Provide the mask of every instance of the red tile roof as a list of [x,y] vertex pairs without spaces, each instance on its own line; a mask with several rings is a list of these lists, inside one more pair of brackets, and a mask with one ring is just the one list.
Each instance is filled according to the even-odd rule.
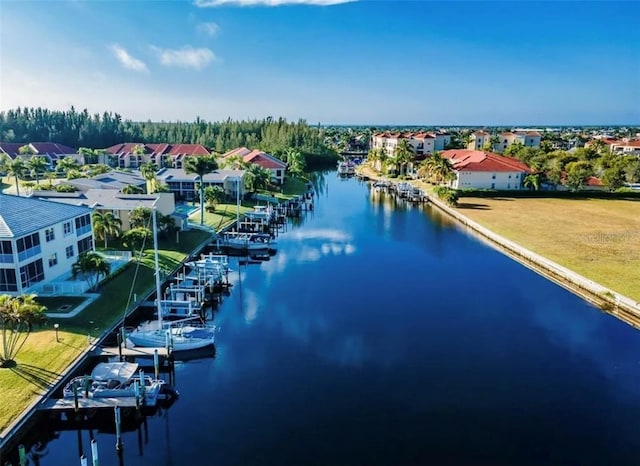
[[472,150],[453,149],[441,151],[441,156],[451,161],[455,170],[460,170],[482,172],[523,172],[530,173],[531,169],[525,164],[516,159],[499,155],[494,153]]
[[472,133],[473,135],[484,136],[488,136],[489,134],[488,132],[484,131],[476,131]]
[[27,145],[31,145],[35,150],[36,153],[42,155],[49,154],[47,155],[70,154],[77,154],[77,149],[57,143],[47,142],[35,142],[33,143],[0,143],[0,150],[13,158],[18,154],[20,147]]
[[598,178],[593,176],[591,176],[587,178],[585,183],[587,187],[588,186],[604,186],[604,185],[601,179]]
[[259,165],[264,168],[271,169],[286,169],[286,164],[278,159],[264,152],[257,150],[255,150],[250,153],[244,156],[243,159],[247,162]]
[[106,149],[110,154],[123,154],[132,153],[134,148],[137,146],[141,146],[145,149],[145,154],[178,155],[209,155],[209,151],[203,146],[199,144],[174,144],[176,145],[165,143],[148,144],[138,143],[123,143],[121,144],[117,144]]
[[25,145],[25,143],[0,143],[0,150],[5,153],[10,157],[13,158],[19,153],[19,148]]

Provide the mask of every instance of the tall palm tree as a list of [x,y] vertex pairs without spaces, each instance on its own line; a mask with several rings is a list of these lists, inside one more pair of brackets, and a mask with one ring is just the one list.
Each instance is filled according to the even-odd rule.
[[120,189],[123,194],[142,194],[144,190],[140,187],[135,185],[129,184]]
[[438,151],[434,152],[423,161],[418,172],[420,176],[428,179],[435,184],[440,184],[454,180],[456,176],[454,171],[448,160],[442,157]]
[[411,147],[409,143],[406,139],[401,139],[398,143],[394,151],[394,161],[398,166],[400,171],[400,175],[404,175],[406,172],[406,168],[408,164],[412,162],[414,155]]
[[540,179],[541,177],[539,173],[533,173],[526,176],[523,181],[523,186],[531,190],[537,191],[539,189],[540,183]]
[[107,248],[107,241],[109,236],[119,237],[122,231],[122,221],[111,212],[105,212],[95,211],[92,216],[94,233],[98,239],[104,239],[104,247]]
[[8,176],[13,176],[15,180],[16,192],[18,196],[20,195],[19,190],[19,178],[24,177],[27,169],[24,159],[18,156],[7,163],[6,162],[5,169]]
[[140,168],[142,176],[147,180],[148,186],[147,192],[151,193],[155,192],[156,182],[157,184],[156,176],[158,168],[154,163],[150,162],[145,162]]
[[14,297],[7,295],[0,295],[0,330],[2,338],[2,347],[0,353],[0,367],[7,367],[13,362],[25,343],[34,326],[43,324],[46,320],[45,312],[47,308],[36,301],[36,294]]
[[36,185],[39,186],[39,175],[45,172],[49,166],[48,162],[45,158],[41,156],[33,155],[26,163],[26,167],[31,170],[31,174],[35,177]]
[[185,166],[185,172],[196,174],[200,178],[199,195],[200,203],[201,225],[205,224],[204,223],[204,175],[208,174],[214,171],[218,168],[218,163],[215,156],[212,155],[208,156],[193,156],[187,158]]
[[231,155],[233,156],[228,156],[222,159],[221,163],[223,167],[236,170],[245,169],[249,167],[249,163],[244,161],[243,157],[239,155]]

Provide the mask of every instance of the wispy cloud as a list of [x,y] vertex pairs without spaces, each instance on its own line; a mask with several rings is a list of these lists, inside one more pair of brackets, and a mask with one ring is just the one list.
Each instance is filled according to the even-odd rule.
[[148,72],[148,69],[145,63],[129,54],[125,49],[117,44],[113,44],[109,46],[109,48],[118,60],[125,68],[133,70],[139,72]]
[[212,37],[217,35],[220,31],[220,26],[217,24],[213,22],[207,22],[203,23],[199,23],[196,28],[198,32]]
[[216,59],[215,55],[209,48],[194,48],[190,46],[186,46],[180,49],[162,49],[152,46],[152,50],[156,53],[161,64],[165,66],[173,67],[192,68],[200,70]]
[[306,5],[327,6],[353,2],[354,0],[195,0],[194,5],[198,7],[202,7],[235,6],[266,6],[273,7],[285,5]]

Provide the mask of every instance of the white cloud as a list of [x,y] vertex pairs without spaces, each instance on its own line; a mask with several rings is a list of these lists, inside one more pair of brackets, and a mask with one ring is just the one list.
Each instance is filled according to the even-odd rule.
[[327,6],[348,3],[356,0],[195,0],[194,5],[198,7],[215,7],[228,5],[231,6],[267,6],[272,7],[286,5],[306,5]]
[[216,59],[215,55],[209,48],[194,48],[190,46],[186,46],[180,49],[161,49],[157,47],[152,47],[152,49],[158,56],[160,63],[165,66],[174,67],[201,69],[208,65],[208,64]]
[[207,22],[203,23],[199,23],[197,26],[197,30],[199,33],[207,35],[212,37],[217,35],[220,31],[220,26],[217,24],[213,22]]
[[118,60],[125,68],[140,72],[148,72],[148,69],[145,63],[129,54],[125,49],[120,46],[116,44],[111,44],[109,48]]

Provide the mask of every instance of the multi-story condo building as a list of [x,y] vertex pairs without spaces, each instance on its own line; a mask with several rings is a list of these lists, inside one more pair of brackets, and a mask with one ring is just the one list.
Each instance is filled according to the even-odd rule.
[[81,164],[84,164],[84,160],[81,154],[74,148],[57,143],[47,142],[19,143],[8,143],[0,142],[0,155],[5,155],[12,159],[20,156],[26,160],[32,156],[25,154],[20,154],[20,147],[27,146],[32,154],[43,157],[53,169],[61,159],[69,157]]
[[285,172],[287,167],[286,163],[269,154],[259,150],[251,150],[245,147],[240,147],[227,152],[222,155],[222,159],[229,157],[236,156],[240,157],[247,163],[258,165],[270,171],[271,173],[271,181],[277,184],[284,184]]
[[442,151],[442,156],[450,162],[457,178],[450,183],[450,187],[457,189],[485,189],[508,190],[518,190],[523,189],[523,180],[531,170],[527,165],[513,158],[503,156],[489,152],[471,150],[454,149]]
[[402,140],[406,140],[409,144],[413,153],[419,158],[432,152],[445,149],[451,142],[451,137],[448,133],[440,132],[391,132],[387,131],[373,134],[371,144],[371,149],[384,149],[389,157],[393,157],[398,143]]
[[107,154],[103,155],[100,162],[111,166],[115,168],[139,168],[142,164],[150,162],[155,164],[160,167],[184,168],[185,157],[209,155],[210,153],[205,147],[199,144],[169,144],[165,143],[155,144],[133,143],[124,143],[122,144],[117,144],[106,149]]
[[[157,178],[162,184],[167,184],[171,193],[174,193],[176,200],[192,200],[196,198],[196,194],[200,180],[199,174],[187,173],[181,169],[164,168],[158,172]],[[218,169],[211,173],[204,175],[203,180],[205,187],[210,186],[217,186],[221,187],[227,196],[232,199],[236,198],[239,188],[239,195],[243,196],[245,192],[244,180],[245,170]]]
[[32,291],[39,286],[69,273],[78,256],[84,252],[94,250],[94,245],[90,209],[86,207],[58,203],[37,199],[0,194],[0,293],[19,295]]
[[511,132],[506,132],[498,134],[498,141],[493,144],[493,150],[499,152],[503,152],[510,146],[517,143],[527,147],[539,148],[541,141],[541,134],[537,131],[513,131]]
[[481,131],[476,131],[471,134],[467,148],[470,150],[482,150],[486,144],[490,143],[491,136],[488,132],[480,130]]

